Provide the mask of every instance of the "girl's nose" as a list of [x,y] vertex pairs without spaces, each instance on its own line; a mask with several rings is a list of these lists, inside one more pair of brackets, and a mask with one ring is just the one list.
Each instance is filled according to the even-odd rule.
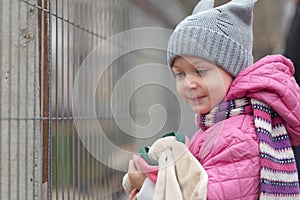
[[195,77],[192,75],[188,75],[190,76],[186,76],[185,79],[185,88],[188,89],[196,89],[197,87],[197,85]]

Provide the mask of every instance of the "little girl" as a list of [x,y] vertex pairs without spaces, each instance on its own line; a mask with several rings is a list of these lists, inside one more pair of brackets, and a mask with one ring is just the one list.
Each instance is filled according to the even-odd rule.
[[[292,62],[281,55],[267,56],[253,64],[252,50],[253,36],[252,30],[253,8],[256,0],[233,0],[226,4],[214,8],[214,0],[201,0],[195,8],[192,15],[184,19],[176,28],[170,38],[168,48],[168,63],[175,77],[177,90],[180,96],[191,108],[197,115],[197,124],[199,129],[194,135],[190,142],[189,150],[204,168],[208,176],[207,191],[206,199],[283,199],[300,199],[299,185],[295,159],[291,146],[300,146],[300,89],[293,77],[294,69]],[[152,199],[156,184],[144,174],[138,157],[134,157],[129,164],[129,179],[136,189],[131,192],[130,199]]]

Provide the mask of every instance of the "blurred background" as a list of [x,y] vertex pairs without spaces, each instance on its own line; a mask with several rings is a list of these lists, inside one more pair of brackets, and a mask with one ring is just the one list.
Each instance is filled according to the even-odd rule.
[[[147,66],[155,72],[155,65],[166,66],[166,52],[158,49],[139,49],[120,56],[106,67],[99,80],[96,89],[91,91],[88,79],[80,85],[79,94],[83,107],[72,107],[74,87],[77,73],[92,52],[102,43],[116,34],[136,28],[155,27],[174,29],[177,23],[190,14],[198,1],[193,0],[46,0],[1,0],[0,5],[0,110],[0,199],[126,199],[121,184],[129,158],[118,151],[112,151],[106,147],[106,140],[97,137],[99,129],[90,130],[91,124],[96,120],[101,128],[106,139],[130,155],[144,145],[150,144],[166,132],[179,130],[191,137],[196,129],[193,113],[185,107],[174,91],[174,81],[171,74],[150,73],[138,74],[142,77],[133,76],[124,84],[117,84],[120,79],[136,70],[136,66]],[[269,54],[282,54],[285,49],[285,40],[295,8],[294,2],[289,0],[259,0],[254,9],[254,48],[253,53],[255,61]],[[96,117],[76,110],[84,110],[90,96],[94,99]],[[121,49],[125,45],[131,45],[155,35],[142,36],[118,43]],[[117,122],[112,109],[122,113],[125,106],[128,113],[120,116],[125,128]],[[82,130],[89,130],[84,135],[79,134],[76,122],[80,122]],[[152,133],[156,129],[147,128],[149,124],[162,128],[149,136],[145,133]],[[116,49],[108,48],[105,55],[110,56]],[[138,80],[157,80],[139,85]],[[105,163],[97,157],[99,151],[105,158]],[[216,6],[228,2],[224,0],[216,0]],[[92,142],[95,152],[86,146]],[[128,95],[128,87],[135,89]],[[83,74],[94,74],[90,71],[83,71]],[[152,105],[161,105],[158,109]],[[118,85],[118,93],[114,94]]]

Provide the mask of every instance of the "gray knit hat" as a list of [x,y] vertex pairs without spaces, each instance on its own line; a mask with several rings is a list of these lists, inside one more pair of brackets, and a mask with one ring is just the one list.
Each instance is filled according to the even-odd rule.
[[214,8],[214,0],[201,0],[194,9],[193,13],[177,25],[169,40],[167,57],[168,65],[172,65],[175,57],[180,56],[197,56],[212,62],[218,66],[221,67],[234,77],[238,75],[240,71],[253,63],[252,49],[253,41],[253,33],[252,29],[253,19],[253,8],[256,0],[233,0],[226,4]]

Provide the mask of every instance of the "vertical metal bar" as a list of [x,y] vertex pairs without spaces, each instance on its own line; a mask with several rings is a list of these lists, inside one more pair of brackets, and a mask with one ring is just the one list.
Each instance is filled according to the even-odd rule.
[[49,23],[49,29],[47,29],[48,37],[48,45],[47,43],[48,53],[47,57],[48,59],[48,69],[47,67],[48,73],[48,114],[48,123],[50,124],[48,130],[47,140],[48,146],[48,152],[47,156],[48,160],[48,163],[47,163],[50,168],[49,170],[48,168],[48,186],[47,190],[48,194],[47,195],[49,200],[52,199],[52,128],[51,124],[52,114],[51,110],[52,110],[52,84],[52,1],[46,1],[46,3],[49,3],[49,13],[48,17]]
[[[90,48],[92,45],[90,43],[89,37],[92,37],[93,35],[88,33],[88,31],[91,31],[90,20],[87,20],[86,22],[86,19],[89,19],[90,7],[90,2],[86,2],[86,6],[84,6],[83,13],[83,17],[81,18],[85,19],[85,24],[86,28],[84,29],[88,30],[84,34],[86,35],[87,41],[84,45],[88,46],[86,47],[88,48],[84,48],[90,50]],[[85,183],[86,181],[85,187],[86,185],[85,192],[86,196],[87,194],[87,199],[90,200],[90,155],[89,151],[85,149],[86,160],[87,162],[86,172],[85,174],[86,178]],[[87,88],[91,88],[89,86],[90,81],[89,83],[91,77],[87,77],[90,78],[85,82],[87,83],[85,88],[86,94],[86,95],[90,96],[90,90]],[[85,59],[88,53],[89,52],[84,52],[84,57]],[[90,144],[89,142],[90,138],[88,138],[86,140],[88,145]],[[86,72],[88,75],[89,73],[90,67],[89,67]],[[92,134],[90,131],[87,135],[87,137],[88,137]],[[87,116],[88,118],[89,119],[90,116]],[[88,123],[89,123],[90,120],[88,120]],[[87,62],[91,63],[90,61]],[[90,113],[89,111],[88,113]],[[90,119],[92,120],[94,119]]]
[[[43,45],[44,43],[44,39],[45,35],[44,34],[45,30],[44,22],[45,24],[44,17],[44,12],[43,8],[44,2],[43,0],[38,0],[38,6],[42,9],[38,10],[38,26],[39,54],[39,71],[40,83],[41,93],[40,97],[41,101],[41,111],[42,125],[41,123],[42,129],[47,129],[47,125],[43,119],[44,113],[44,106],[47,110],[47,106],[45,106],[44,105],[44,101],[45,93],[44,95],[45,78],[48,76],[45,76],[44,67],[45,64],[44,59],[45,50]],[[42,183],[48,182],[47,181],[47,166],[46,166],[42,163],[43,164],[42,169]],[[42,148],[43,150],[43,157],[42,161],[46,161],[47,157],[44,152],[44,148]],[[46,100],[47,98],[49,96],[46,96]],[[42,143],[43,141],[44,137],[43,139],[42,137]],[[42,195],[42,191],[40,191],[41,193]],[[45,131],[46,130],[42,131],[45,132]],[[44,134],[41,135],[44,136]]]
[[67,170],[68,174],[67,187],[68,185],[67,192],[67,196],[68,200],[70,200],[70,111],[69,109],[71,108],[70,103],[70,72],[71,74],[70,67],[70,0],[68,0],[67,3],[67,10],[68,8],[67,15],[67,22],[68,20],[67,27],[67,114],[66,114],[68,118],[67,123],[67,135],[68,133],[67,140]]
[[[81,156],[80,152],[81,148],[80,138],[78,136],[77,138],[77,148],[78,170],[78,200],[80,200],[81,194],[81,172],[80,174],[81,166]],[[79,28],[77,30],[77,38],[76,38],[78,43],[77,44],[77,55],[78,69],[80,66],[80,56],[81,58],[80,49],[80,39],[79,41],[80,35],[80,15],[81,7],[80,2],[81,1],[77,0],[77,22],[79,26]],[[80,117],[82,116],[77,116]]]
[[[17,95],[17,118],[20,119],[20,79],[21,81],[20,73],[21,75],[20,68],[20,16],[21,12],[20,1],[18,3],[18,48],[19,46],[18,50],[17,61],[18,59],[17,68],[17,86],[18,90]],[[17,161],[17,186],[16,191],[17,199],[19,200],[20,198],[20,156],[18,156]],[[17,155],[20,155],[20,120],[17,120]],[[27,161],[26,158],[25,161]],[[27,180],[27,179],[28,178],[24,179]],[[27,155],[26,153],[25,155]],[[26,172],[26,170],[24,171]],[[28,173],[24,173],[26,174]]]
[[[113,1],[109,0],[107,2],[107,8],[108,8],[106,12],[107,16],[107,20],[105,25],[106,25],[105,29],[107,29],[106,35],[109,39],[111,32],[112,34],[112,26],[114,25],[109,26],[109,25],[111,22],[111,18],[114,13],[113,12],[112,6],[111,3]],[[110,93],[110,86],[109,82],[108,77],[113,78],[111,77],[110,76],[111,68],[106,68],[108,69],[104,80],[107,88],[106,88],[108,92],[104,95],[108,95],[105,98],[105,105],[106,105],[104,109],[105,109],[105,115],[108,119],[109,118],[109,114],[107,106],[107,97]],[[111,44],[108,49],[108,55],[110,55],[112,53],[111,48]],[[112,64],[113,66],[113,63]]]
[[59,190],[58,185],[59,179],[58,175],[59,155],[58,156],[59,151],[58,150],[59,146],[58,127],[58,115],[59,117],[58,108],[58,42],[59,38],[58,31],[58,1],[56,0],[55,3],[55,11],[56,15],[55,20],[56,31],[55,33],[56,37],[55,44],[56,42],[55,48],[56,46],[55,53],[55,109],[56,107],[55,116],[55,138],[56,142],[55,147],[56,151],[55,155],[56,165],[56,175],[55,173],[56,181],[56,200],[60,199],[59,198]]
[[[91,176],[90,176],[92,180],[91,181],[91,193],[92,199],[94,199],[95,181],[94,183],[95,177],[94,170],[95,158],[92,158],[91,169]],[[91,8],[92,12],[91,10],[90,20],[92,25],[91,28],[91,32],[96,34],[95,27],[95,20],[93,19],[97,19],[95,17],[95,1],[92,1]],[[94,138],[90,138],[92,143],[93,143],[92,146],[95,147],[94,143],[95,139],[94,136],[96,131],[92,130],[92,137]],[[94,46],[94,35],[91,35],[91,47],[93,50]],[[92,65],[91,70],[93,70],[92,73],[90,74],[94,74],[94,70],[95,63],[93,58],[92,63]],[[92,78],[91,83],[93,83],[94,79],[93,81],[94,76],[90,77]],[[91,95],[95,96],[93,95],[96,95],[92,93]],[[94,119],[93,119],[91,120],[96,120]]]
[[[41,94],[40,92],[41,106],[41,119],[42,117],[41,126],[42,133],[41,138],[42,147],[41,145],[42,153],[41,166],[40,177],[42,177],[42,183],[47,185],[47,199],[51,199],[51,193],[48,191],[51,190],[51,182],[49,182],[49,178],[51,181],[51,174],[48,170],[49,162],[51,162],[51,158],[49,158],[49,139],[48,141],[49,132],[51,129],[50,124],[49,105],[49,85],[48,87],[49,79],[49,49],[49,41],[51,40],[50,36],[48,42],[48,23],[45,10],[47,9],[48,0],[38,0],[38,5],[41,9],[38,12],[38,36],[39,44],[38,42],[39,56],[39,71]],[[42,187],[40,190],[40,197],[42,200],[43,192]],[[49,23],[51,20],[51,10],[49,10]],[[52,4],[50,0],[49,5]]]
[[[112,1],[108,0],[107,1],[105,16],[105,31],[106,29],[105,35],[108,39],[111,33],[111,26],[108,26],[110,23],[112,13],[113,15],[112,10],[111,2]],[[109,193],[109,189],[107,181],[107,176],[106,171],[107,173],[107,167],[103,165],[103,173],[101,178],[103,179],[104,187],[106,192],[105,193],[106,199]],[[106,68],[108,69],[104,77],[106,79],[102,80],[105,81],[104,84],[105,90],[106,88],[108,92],[105,94],[103,95],[109,95],[110,91],[109,91],[110,89],[109,84],[107,78],[110,74],[110,68]],[[108,110],[107,107],[107,97],[104,97],[105,101],[104,116],[108,118],[109,116]],[[111,45],[109,45],[109,47],[107,50],[109,56],[111,53]],[[105,151],[106,150],[102,147],[101,152]],[[102,146],[104,145],[100,145]],[[101,141],[100,142],[101,144]]]
[[[26,103],[25,114],[26,118],[25,123],[25,130],[26,128],[25,139],[25,160],[26,164],[25,165],[25,172],[29,171],[28,170],[28,131],[28,110],[29,107],[28,104],[29,99],[28,101],[29,95],[28,97],[29,91],[28,93],[29,86],[28,88],[29,70],[29,64],[28,60],[29,56],[28,42],[28,34],[29,20],[28,22],[29,14],[29,6],[27,3],[26,8],[26,84],[25,89],[26,87],[25,102]],[[26,183],[25,190],[25,197],[27,200],[28,196],[28,187]],[[29,174],[25,173],[25,180],[28,180],[28,175]]]
[[[47,124],[46,126],[44,119],[43,121],[44,111],[44,60],[44,49],[42,45],[43,43],[44,45],[44,16],[43,9],[44,1],[42,0],[38,0],[38,7],[42,8],[38,10],[38,45],[39,59],[38,57],[39,64],[38,62],[39,70],[39,79],[40,77],[39,87],[41,88],[40,93],[40,107],[41,128],[42,132],[41,136],[40,141],[42,144],[37,148],[42,149],[42,159],[39,159],[39,166],[41,166],[39,172],[38,176],[40,177],[39,182],[42,182],[42,186],[38,188],[39,190],[39,195],[40,193],[39,199],[42,200],[43,196],[43,185],[44,181],[43,172],[47,170],[47,162],[44,162],[44,159],[48,159],[45,156],[45,154],[43,146],[43,139],[45,132],[47,132]],[[45,183],[47,180],[46,178]]]
[[64,171],[65,173],[64,166],[64,156],[65,152],[64,143],[64,139],[65,135],[64,130],[64,0],[61,0],[62,4],[61,7],[62,5],[62,24],[61,29],[62,27],[61,40],[62,42],[61,47],[62,51],[61,56],[62,57],[61,74],[62,79],[61,82],[62,82],[61,87],[61,97],[62,109],[61,107],[62,117],[62,130],[61,134],[62,138],[62,147],[61,145],[62,151],[62,172],[62,200],[64,200],[64,175],[65,177]]
[[12,1],[10,1],[9,6],[9,30],[9,45],[8,50],[9,68],[7,72],[9,88],[8,91],[8,134],[8,163],[7,161],[8,167],[8,184],[7,182],[8,188],[8,199],[11,199],[11,107],[11,92],[12,94],[11,89],[12,83],[11,79],[12,67]]
[[[2,60],[2,47],[3,49],[2,42],[2,27],[3,15],[2,17],[3,9],[3,1],[0,1],[0,34],[0,77],[2,77],[2,65],[3,67]],[[2,117],[1,119],[2,113],[2,79],[0,82],[0,129],[2,129]],[[2,166],[2,161],[1,157],[2,153],[2,134],[0,134],[0,166]],[[2,199],[2,184],[0,184],[0,199]],[[2,183],[2,174],[0,169],[0,183]]]
[[[33,159],[34,157],[32,165],[33,167],[32,172],[34,181],[37,182],[36,177],[36,170],[35,166],[36,158],[36,143],[37,145],[36,138],[36,116],[37,96],[38,87],[37,80],[37,46],[38,40],[36,39],[34,41],[34,79],[33,83],[34,93],[33,91],[34,97],[33,102],[34,106],[33,115]],[[34,9],[34,38],[39,38],[38,37],[37,28],[37,14],[36,16],[37,10],[37,3],[35,0]],[[36,192],[36,183],[34,183],[32,197],[35,196]],[[26,200],[29,198],[27,197],[26,197]]]
[[[102,32],[102,33],[106,38],[108,35],[108,27],[103,28],[105,27],[104,26],[108,24],[107,22],[108,18],[109,0],[104,0],[103,4],[101,4],[105,7],[101,10],[104,12],[102,23],[103,23],[101,28]],[[103,191],[107,191],[105,179],[105,167],[101,162],[100,165],[100,183],[104,186],[102,187]],[[100,104],[99,108],[101,108],[100,111],[102,113],[99,113],[101,118],[103,118],[99,120],[105,119],[104,118],[106,115],[106,110],[105,106],[103,109],[103,105]],[[100,100],[105,100],[104,95],[102,92],[103,88],[99,87],[99,92],[100,90],[99,97],[100,95]],[[105,72],[103,77],[99,77],[101,78],[101,84],[103,81],[103,87],[105,86],[105,82],[104,76],[105,78],[107,72]],[[99,145],[100,152],[104,151],[103,145],[101,145],[101,141],[99,141]],[[104,192],[101,192],[100,194],[102,198],[105,196]],[[102,103],[105,105],[105,102]],[[109,51],[109,49],[106,50]]]
[[[96,0],[97,4],[95,8],[97,11],[96,19],[97,19],[96,27],[96,31],[97,35],[99,35],[101,34],[101,30],[100,26],[102,19],[101,13],[102,15],[100,3],[104,4],[103,3],[103,1],[97,1]],[[98,186],[100,186],[99,173],[100,169],[101,170],[100,166],[101,167],[98,160],[96,162],[96,171],[95,178],[96,176],[96,181],[95,183],[97,187],[96,192],[96,197],[100,197],[101,199],[99,192]],[[96,37],[96,46],[100,41],[99,37]],[[96,145],[95,146],[97,149],[98,151],[99,147],[98,142],[95,140]],[[96,108],[99,108],[99,100],[97,100],[96,103]],[[97,96],[95,98],[99,99],[99,94],[97,93],[96,92]],[[97,110],[96,112],[97,116],[99,116],[99,112]]]
[[[112,82],[114,79],[115,78],[113,73],[114,69],[114,65],[115,66],[117,62],[115,62],[111,64],[111,65],[108,69],[108,75],[106,80],[108,89],[108,91],[106,99],[106,109],[107,117],[109,117],[109,121],[111,120],[110,107],[109,105],[111,96],[112,88]],[[112,23],[116,17],[114,6],[118,6],[117,5],[116,1],[112,0],[113,1],[109,1],[109,12],[108,16],[109,22],[108,24],[112,24],[112,26],[109,26],[109,31],[107,36],[110,37],[111,37],[112,34],[114,34],[114,28],[115,24]],[[107,192],[106,192],[109,197],[112,198],[112,186],[111,188],[108,172],[109,174],[109,168],[105,166],[106,171],[105,176],[107,187],[108,188]],[[114,51],[114,47],[112,44],[109,50],[109,55],[113,55]],[[103,151],[106,152],[106,156],[108,156],[106,150]],[[112,127],[111,123],[110,122],[109,126]],[[108,162],[110,162],[109,158],[108,157]]]
[[[82,198],[85,200],[86,196],[86,168],[84,167],[86,163],[86,159],[85,161],[86,155],[86,151],[83,144],[82,145],[82,141],[80,144],[81,150],[81,166],[82,184]],[[86,79],[83,83],[82,90],[83,91],[81,91],[83,95],[86,95],[86,91],[87,90],[83,89],[87,87],[85,85],[87,80]],[[81,50],[80,51],[80,61],[79,66],[81,65],[83,57],[84,56]],[[88,116],[82,116],[83,118],[83,120],[88,121]],[[85,70],[83,70],[81,76],[85,77]],[[84,29],[80,31],[83,36],[85,34]],[[84,24],[83,21],[81,25],[83,29],[84,28]],[[83,19],[83,13],[80,14],[82,14],[80,19],[84,20]],[[81,7],[81,11],[83,12],[84,7]],[[85,45],[81,42],[80,41],[80,46],[83,45]],[[86,141],[86,137],[85,135],[83,140]],[[82,140],[80,138],[79,141],[81,141]]]
[[[76,185],[75,178],[76,174],[75,167],[76,166],[75,159],[75,125],[74,120],[76,119],[73,119],[72,124],[72,164],[73,168],[72,173],[72,178],[73,196],[72,200],[73,199],[75,200],[75,191]],[[75,40],[76,27],[73,25],[72,31],[73,30],[72,38],[73,48],[72,56],[73,60],[73,66],[77,66],[76,65],[76,62],[75,57],[76,53],[75,44],[76,38]],[[74,25],[76,21],[76,19],[75,21],[76,11],[76,3],[77,2],[73,1],[73,20],[72,18]],[[76,71],[75,67],[73,68],[72,81],[72,86],[74,83],[76,73]],[[75,107],[74,109],[76,109]]]

